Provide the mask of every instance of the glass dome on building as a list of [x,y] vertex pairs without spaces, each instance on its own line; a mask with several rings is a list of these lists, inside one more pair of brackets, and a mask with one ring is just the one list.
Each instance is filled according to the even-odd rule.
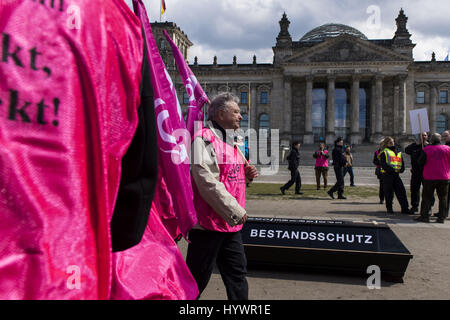
[[323,42],[326,38],[330,38],[337,37],[343,34],[348,34],[359,38],[364,40],[368,40],[366,36],[358,30],[352,27],[346,25],[340,24],[326,24],[312,30],[304,35],[300,40],[300,42]]

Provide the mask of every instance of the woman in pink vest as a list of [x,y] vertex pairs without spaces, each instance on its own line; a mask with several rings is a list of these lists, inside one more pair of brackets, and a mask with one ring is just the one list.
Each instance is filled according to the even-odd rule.
[[325,150],[325,145],[323,142],[319,144],[319,150],[316,151],[313,156],[316,160],[315,169],[316,180],[317,186],[317,190],[320,190],[320,184],[321,176],[323,176],[324,184],[324,189],[327,189],[328,176],[329,164],[329,157],[328,150]]
[[208,110],[209,120],[205,128],[194,134],[192,149],[193,162],[191,169],[194,193],[194,202],[198,218],[198,225],[188,234],[189,243],[186,261],[189,268],[197,283],[200,295],[207,286],[215,264],[217,264],[226,288],[228,300],[248,300],[248,286],[246,278],[246,260],[240,231],[248,218],[245,208],[245,194],[246,184],[258,176],[255,166],[246,165],[245,160],[234,144],[234,131],[239,129],[241,118],[238,98],[229,93],[223,93],[214,98]]
[[446,218],[448,217],[448,192],[450,177],[450,147],[445,145],[441,145],[441,135],[436,133],[431,136],[431,145],[424,148],[422,154],[419,159],[419,164],[424,166],[423,176],[424,180],[423,184],[422,201],[420,212],[421,216],[415,220],[419,222],[430,223],[430,218],[429,213],[431,208],[431,204],[435,189],[439,199],[439,211],[437,223],[444,223]]

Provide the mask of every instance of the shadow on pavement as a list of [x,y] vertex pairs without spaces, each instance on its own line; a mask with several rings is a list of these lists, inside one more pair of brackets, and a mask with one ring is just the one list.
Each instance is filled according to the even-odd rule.
[[[249,268],[247,278],[270,279],[296,281],[319,282],[327,283],[342,284],[361,286],[366,286],[369,275],[359,274],[352,274],[348,272],[332,271],[323,270],[319,271],[310,269],[302,269],[296,272],[292,271],[292,268],[288,269],[282,268],[276,272],[264,269],[256,268]],[[389,287],[396,284],[395,283],[382,281],[382,287]]]

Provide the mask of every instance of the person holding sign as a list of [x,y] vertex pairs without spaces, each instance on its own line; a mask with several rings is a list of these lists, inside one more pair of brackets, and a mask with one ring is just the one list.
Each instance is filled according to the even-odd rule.
[[423,182],[423,168],[418,162],[419,157],[422,153],[423,147],[428,145],[428,134],[424,131],[419,137],[419,139],[405,148],[405,153],[411,156],[411,163],[412,167],[411,172],[411,182],[410,186],[411,196],[411,212],[414,213],[419,211],[420,197],[420,189]]
[[379,155],[381,169],[383,188],[385,196],[387,212],[389,214],[394,214],[393,207],[393,199],[395,194],[401,206],[401,214],[410,214],[405,187],[399,175],[405,171],[405,162],[404,164],[402,153],[398,151],[395,145],[395,140],[391,137],[386,137],[382,143],[382,151]]
[[430,222],[429,218],[429,214],[431,207],[432,197],[436,189],[439,200],[439,211],[437,223],[444,223],[446,218],[448,217],[448,192],[450,177],[450,147],[445,145],[441,145],[441,134],[432,134],[430,146],[425,147],[419,159],[419,164],[425,165],[423,173],[424,179],[424,185],[422,197],[421,216],[415,220],[419,222]]

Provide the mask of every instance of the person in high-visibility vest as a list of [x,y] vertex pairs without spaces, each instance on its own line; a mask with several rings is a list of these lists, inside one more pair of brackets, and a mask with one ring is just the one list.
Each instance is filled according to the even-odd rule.
[[391,137],[386,137],[382,143],[382,150],[379,155],[381,170],[381,178],[383,185],[383,189],[386,201],[387,214],[394,214],[393,207],[393,199],[395,194],[401,206],[401,214],[410,214],[410,212],[405,187],[399,175],[405,171],[405,164],[403,158],[402,153],[397,150],[394,139]]

